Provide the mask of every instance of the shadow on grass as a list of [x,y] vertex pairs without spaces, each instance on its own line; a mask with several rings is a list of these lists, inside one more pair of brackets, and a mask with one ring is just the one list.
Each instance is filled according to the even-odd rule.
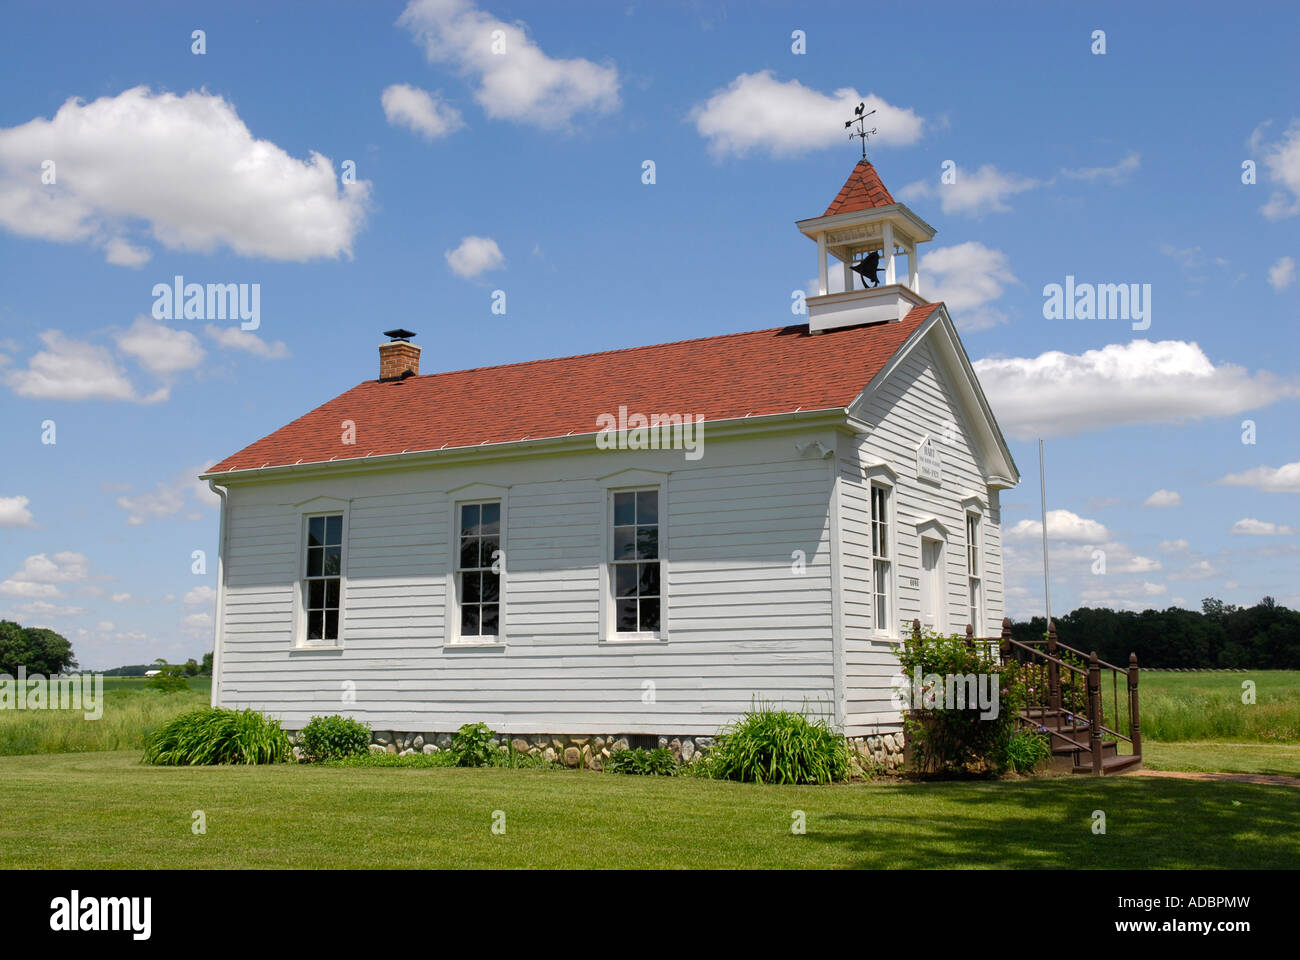
[[[856,867],[931,869],[962,868],[1126,868],[1149,869],[1300,867],[1300,806],[1294,789],[1272,786],[1128,778],[1098,779],[1078,777],[1018,782],[912,783],[873,789],[906,795],[906,814],[826,814],[824,831],[809,830],[808,839],[839,848],[833,859],[849,859]],[[1105,834],[1093,833],[1094,810],[1105,814]]]

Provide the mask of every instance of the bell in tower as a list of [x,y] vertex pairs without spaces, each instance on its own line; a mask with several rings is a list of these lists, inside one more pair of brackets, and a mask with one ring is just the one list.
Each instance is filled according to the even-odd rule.
[[[896,202],[865,155],[855,166],[847,181],[822,216],[796,223],[802,233],[817,243],[819,289],[816,295],[807,298],[810,331],[817,332],[838,327],[900,320],[915,306],[924,304],[917,266],[917,245],[932,239],[936,231],[902,203]],[[843,274],[843,293],[829,293],[829,273],[831,257],[839,261]],[[907,257],[905,278],[900,272],[898,258]]]

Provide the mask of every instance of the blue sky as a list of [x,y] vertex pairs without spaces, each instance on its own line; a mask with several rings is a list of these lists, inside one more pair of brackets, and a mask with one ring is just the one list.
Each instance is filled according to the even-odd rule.
[[[0,615],[65,632],[88,667],[196,656],[210,648],[218,514],[195,473],[374,373],[380,331],[399,325],[418,331],[426,373],[792,323],[790,294],[816,276],[815,252],[793,221],[822,213],[859,155],[837,123],[862,98],[879,109],[870,155],[886,185],[939,231],[922,256],[923,293],[947,300],[1026,480],[1004,498],[1011,615],[1041,613],[1036,436],[1047,435],[1055,607],[1198,605],[1205,595],[1250,604],[1266,593],[1300,606],[1300,375],[1296,265],[1300,253],[1300,85],[1294,65],[1300,19],[1288,4],[1259,4],[1235,18],[1212,4],[977,5],[746,4],[425,2],[391,3],[91,5],[53,19],[40,3],[9,3],[0,52]],[[191,282],[260,284],[260,327],[152,317],[153,287],[180,274]],[[1071,275],[1079,282],[1150,284],[1151,327],[1136,332],[1127,319],[1045,319],[1043,287]],[[208,573],[191,573],[191,551],[208,551]],[[506,315],[491,313],[493,290],[506,291]],[[43,160],[55,159],[55,184],[41,184]],[[500,28],[505,52],[487,50]],[[948,160],[958,181],[939,181]],[[348,160],[357,183],[339,181]]]

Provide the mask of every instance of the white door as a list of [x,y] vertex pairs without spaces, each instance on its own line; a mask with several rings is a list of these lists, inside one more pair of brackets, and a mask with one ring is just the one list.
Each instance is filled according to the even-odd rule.
[[941,541],[932,539],[921,539],[922,568],[920,582],[921,621],[924,628],[940,632],[944,630],[943,615],[943,565],[942,561],[943,545]]

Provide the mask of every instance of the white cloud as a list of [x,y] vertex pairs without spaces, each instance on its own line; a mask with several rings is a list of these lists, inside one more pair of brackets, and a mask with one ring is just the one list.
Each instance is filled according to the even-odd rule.
[[197,336],[185,330],[172,329],[143,316],[137,318],[127,331],[116,336],[116,341],[120,350],[133,357],[143,366],[158,375],[166,375],[197,367],[205,355]]
[[1289,256],[1283,256],[1268,269],[1268,281],[1275,291],[1280,292],[1288,287],[1293,283],[1295,276],[1295,261]]
[[924,122],[912,109],[893,106],[874,94],[861,95],[853,88],[840,88],[829,94],[805,86],[797,80],[778,81],[770,70],[740,75],[732,83],[692,109],[689,116],[714,157],[742,156],[755,149],[776,157],[789,157],[815,150],[845,145],[844,122],[850,119],[861,102],[876,113],[865,122],[879,131],[868,143],[886,146],[907,146],[921,139]]
[[139,267],[151,259],[152,253],[146,248],[136,246],[120,236],[110,237],[105,246],[105,260],[111,264],[130,267]]
[[0,528],[12,528],[23,527],[32,528],[36,526],[33,516],[28,508],[29,498],[22,496],[4,497],[0,496]]
[[144,403],[153,403],[167,400],[170,388],[164,386],[146,396],[139,394],[107,348],[67,338],[60,330],[48,330],[39,335],[46,348],[32,356],[26,369],[9,371],[2,380],[18,395],[30,398],[72,400],[117,400]]
[[214,603],[216,598],[216,591],[208,586],[204,585],[193,588],[185,593],[182,602],[187,605],[197,605]]
[[44,553],[27,556],[18,570],[0,584],[0,594],[28,597],[52,597],[61,595],[57,584],[82,582],[89,576],[87,558],[83,554],[72,551],[64,551],[48,555]]
[[1140,167],[1140,154],[1136,152],[1130,152],[1114,166],[1073,169],[1062,169],[1061,174],[1068,178],[1091,182],[1099,180],[1107,180],[1113,183],[1118,183],[1125,180]]
[[[308,162],[296,159],[270,141],[256,139],[229,103],[217,95],[195,90],[181,96],[140,86],[88,103],[71,97],[50,120],[40,117],[0,132],[0,224],[20,235],[61,242],[85,242],[104,247],[108,262],[137,267],[149,254],[127,236],[145,225],[152,239],[167,249],[212,252],[223,245],[244,256],[300,261],[351,253],[352,240],[363,223],[370,185],[364,181],[341,187],[329,159],[313,151]],[[33,173],[49,157],[57,160],[57,183],[46,187]]]
[[405,84],[392,84],[381,93],[381,103],[389,125],[406,127],[427,140],[431,140],[448,135],[464,126],[463,119],[457,110],[438,97],[424,90]]
[[467,279],[473,278],[488,270],[500,268],[504,262],[504,257],[495,240],[487,237],[469,236],[463,238],[459,246],[454,250],[445,251],[445,257],[448,264],[455,273]]
[[280,359],[288,357],[290,353],[289,348],[282,340],[269,343],[253,333],[237,327],[219,327],[209,323],[205,328],[205,334],[223,348],[243,351],[263,359]]
[[[1272,193],[1261,211],[1268,219],[1276,220],[1287,218],[1300,213],[1300,120],[1294,120],[1278,142],[1264,147],[1262,159],[1272,178],[1282,188]],[[1252,147],[1262,147],[1262,128],[1258,128],[1252,138]]]
[[1189,541],[1180,537],[1179,539],[1162,541],[1156,547],[1163,552],[1170,553],[1176,553],[1184,551],[1189,547]]
[[43,600],[38,600],[19,605],[16,609],[19,613],[39,617],[73,616],[85,613],[84,608],[78,607],[53,604]]
[[186,627],[195,628],[210,626],[213,621],[212,616],[207,613],[195,613],[187,616],[183,618],[182,622]]
[[1196,580],[1206,579],[1220,575],[1208,560],[1203,559],[1180,571],[1168,574],[1168,581]]
[[413,34],[430,63],[447,64],[478,83],[473,96],[489,117],[530,124],[545,129],[567,129],[579,113],[605,115],[620,107],[618,70],[612,65],[599,65],[583,58],[558,59],[548,56],[528,35],[525,23],[507,23],[477,8],[467,0],[412,0],[396,22]]
[[1008,258],[1002,251],[990,249],[975,240],[947,247],[927,253],[920,258],[919,267],[923,289],[931,300],[941,300],[946,303],[955,322],[962,330],[973,331],[985,329],[1006,321],[1006,315],[990,305],[1003,295],[1003,283],[1019,283],[1010,270]]
[[1181,496],[1178,492],[1164,489],[1160,489],[1153,493],[1144,501],[1143,505],[1147,507],[1156,508],[1164,508],[1181,506],[1182,501]]
[[1235,523],[1229,532],[1233,535],[1272,536],[1291,536],[1297,532],[1295,528],[1287,525],[1279,525],[1272,522],[1263,521],[1253,518],[1243,518]]
[[1235,364],[1214,365],[1195,342],[1134,340],[1128,344],[1115,344],[1075,355],[1053,350],[1031,358],[985,358],[973,364],[1001,426],[1017,438],[1059,435],[1132,424],[1175,423],[1203,417],[1222,416],[1263,407],[1283,398],[1300,395],[1300,385],[1261,370],[1254,374]]
[[1214,482],[1220,485],[1251,487],[1264,492],[1300,493],[1300,460],[1277,468],[1261,466],[1242,472],[1227,475]]
[[125,603],[132,599],[132,596],[129,592],[113,593],[110,600],[114,603]]
[[158,482],[153,490],[137,495],[123,494],[117,498],[116,505],[128,513],[127,524],[133,526],[143,525],[149,518],[160,519],[176,515],[189,505],[196,504],[210,507],[219,504],[219,499],[204,482],[196,478],[208,468],[192,467],[183,471],[170,480]]
[[[1082,517],[1068,510],[1059,509],[1047,511],[1048,540],[1072,543],[1097,544],[1107,542],[1111,536],[1105,525],[1098,521]],[[1016,540],[1039,539],[1042,534],[1042,523],[1038,520],[1023,519],[1006,531],[1007,539]]]
[[1004,202],[1011,196],[1040,186],[1040,181],[1000,171],[992,165],[985,164],[973,173],[956,168],[955,182],[944,183],[922,180],[905,185],[898,193],[899,199],[909,202],[919,198],[938,197],[943,213],[973,216],[979,217],[991,212],[1008,212],[1012,209]]

